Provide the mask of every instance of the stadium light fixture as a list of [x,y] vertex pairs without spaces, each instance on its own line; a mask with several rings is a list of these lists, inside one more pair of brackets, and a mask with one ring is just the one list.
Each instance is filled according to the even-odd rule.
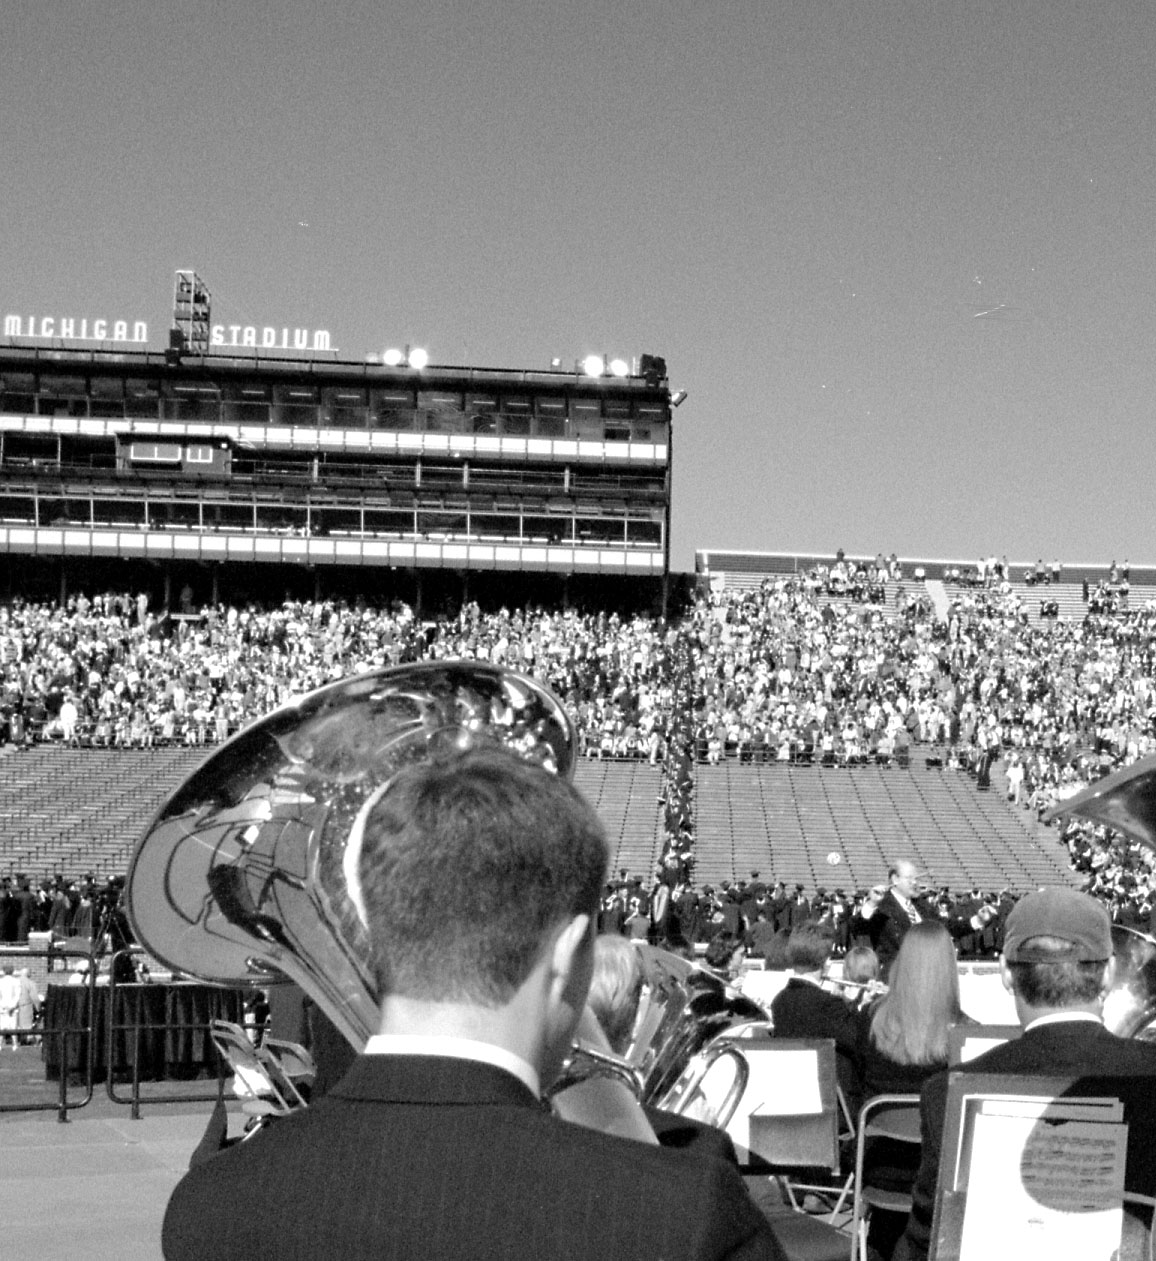
[[425,368],[429,361],[429,353],[424,348],[406,346],[403,350],[393,346],[382,353],[382,361],[385,365],[393,367],[405,365],[419,371]]
[[682,404],[688,396],[687,390],[676,390],[671,397],[671,406],[676,408]]
[[624,378],[628,376],[630,371],[629,364],[623,358],[615,358],[609,362],[609,371],[614,377]]
[[605,363],[603,358],[598,355],[592,354],[585,357],[582,362],[583,371],[585,375],[596,377],[604,375],[605,369]]

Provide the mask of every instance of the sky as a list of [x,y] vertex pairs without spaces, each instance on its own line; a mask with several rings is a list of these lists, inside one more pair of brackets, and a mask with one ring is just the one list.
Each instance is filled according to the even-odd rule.
[[1156,455],[1156,8],[1154,0],[595,0],[426,0],[420,5],[201,0],[8,0],[0,55],[0,313],[145,319],[158,346],[169,321],[174,270],[194,267],[210,284],[215,322],[323,328],[350,359],[404,342],[428,346],[433,363],[536,369],[594,352],[662,355],[686,401],[674,414],[673,567],[692,570],[695,549],[896,551],[903,556],[1156,562],[1151,506]]

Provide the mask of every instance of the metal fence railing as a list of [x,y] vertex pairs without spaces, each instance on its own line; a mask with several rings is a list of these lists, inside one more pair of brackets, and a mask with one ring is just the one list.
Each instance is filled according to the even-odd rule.
[[[221,1098],[227,1069],[210,1037],[211,1020],[221,1018],[243,1022],[243,992],[225,987],[183,982],[139,981],[133,960],[144,953],[133,946],[101,958],[94,952],[51,946],[47,948],[0,947],[0,966],[9,963],[37,974],[37,990],[44,989],[35,1018],[23,1027],[4,1031],[4,1036],[39,1045],[47,1089],[42,1097],[0,1098],[0,1112],[56,1111],[60,1122],[92,1102],[96,1085],[104,1080],[109,1101],[130,1108],[132,1119],[140,1119],[142,1104],[212,1102]],[[189,1081],[189,1089],[173,1091],[173,1081]]]

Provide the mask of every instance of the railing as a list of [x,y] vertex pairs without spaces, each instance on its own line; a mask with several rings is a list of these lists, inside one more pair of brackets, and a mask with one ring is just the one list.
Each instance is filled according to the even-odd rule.
[[[59,1075],[55,1100],[0,1102],[0,1112],[56,1110],[60,1122],[93,1101],[99,1061],[106,1074],[106,1091],[110,1102],[130,1107],[132,1120],[140,1119],[142,1103],[171,1103],[214,1102],[221,1098],[226,1070],[209,1036],[211,1020],[219,1014],[241,1019],[239,993],[220,986],[221,1002],[201,1020],[192,1021],[168,1016],[174,987],[132,981],[131,988],[141,1001],[131,1002],[130,983],[117,979],[124,969],[124,960],[144,955],[139,947],[128,947],[112,955],[107,983],[98,985],[99,960],[94,953],[53,948],[42,949],[0,948],[0,958],[19,960],[45,959],[50,976],[57,960],[80,959],[88,962],[83,998],[73,1006],[70,1000],[63,1006],[65,1016],[79,1016],[79,1020],[66,1019],[48,1025],[49,1002],[43,1004],[40,1022],[13,1034],[40,1039],[46,1072],[55,1065]],[[208,1053],[190,1063],[215,1069],[215,1076],[197,1089],[148,1093],[142,1071],[148,1047],[176,1045],[192,1036],[201,1036]],[[129,1094],[118,1091],[118,1075],[129,1069]],[[156,1018],[157,1006],[163,993],[161,1019]],[[73,1085],[83,1092],[79,1098],[69,1092]],[[80,1038],[80,1057],[72,1053]],[[62,1004],[53,1004],[55,1012],[62,1012]],[[228,995],[236,995],[231,1007]]]
[[[95,1040],[91,1035],[91,1028],[55,1028],[44,1026],[43,1006],[38,1021],[23,1029],[17,1028],[14,1035],[38,1039],[42,1047],[51,1039],[57,1039],[59,1047],[58,1060],[63,1067],[59,1077],[59,1092],[55,1102],[41,1102],[27,1101],[18,1103],[0,1102],[0,1112],[57,1110],[59,1122],[68,1121],[68,1113],[87,1106],[92,1100],[94,1091]],[[0,960],[19,960],[26,965],[29,959],[45,958],[47,973],[52,974],[56,960],[66,961],[71,958],[88,960],[88,978],[84,985],[88,993],[86,1008],[90,1016],[93,1010],[97,970],[92,952],[70,949],[61,949],[50,946],[46,949],[18,949],[0,947]],[[70,1038],[87,1036],[83,1097],[78,1100],[69,1097],[69,1074],[64,1067],[69,1062],[68,1051]]]
[[[129,946],[111,956],[109,1015],[107,1027],[107,1060],[109,1068],[106,1084],[107,1097],[114,1103],[128,1105],[132,1120],[140,1120],[141,1092],[141,1034],[147,1031],[162,1031],[167,1035],[175,1028],[200,1030],[208,1038],[211,1021],[192,1025],[169,1022],[143,1023],[138,1019],[127,1022],[118,1022],[116,1002],[118,963],[120,959],[143,955],[141,948]],[[132,1032],[132,1072],[130,1097],[124,1098],[116,1092],[115,1074],[113,1070],[115,1037],[118,1031]],[[224,1080],[224,1063],[217,1054],[218,1072],[215,1088],[211,1094],[204,1091],[181,1094],[164,1094],[163,1103],[209,1102],[219,1100],[222,1096]]]

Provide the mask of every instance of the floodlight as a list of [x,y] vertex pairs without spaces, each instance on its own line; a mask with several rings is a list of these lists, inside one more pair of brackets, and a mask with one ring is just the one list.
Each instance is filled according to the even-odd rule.
[[688,395],[687,390],[676,390],[671,397],[671,405],[676,408],[684,402]]
[[404,357],[403,352],[397,348],[389,348],[384,351],[382,357],[383,363],[389,366],[398,366],[403,363]]
[[609,370],[613,376],[623,378],[629,376],[629,365],[623,358],[616,358],[610,361]]
[[427,365],[429,361],[429,354],[425,349],[418,347],[409,351],[408,358],[408,363],[411,368],[418,370],[424,369]]
[[605,365],[602,356],[592,354],[587,356],[582,362],[583,372],[589,376],[602,376],[605,371]]

